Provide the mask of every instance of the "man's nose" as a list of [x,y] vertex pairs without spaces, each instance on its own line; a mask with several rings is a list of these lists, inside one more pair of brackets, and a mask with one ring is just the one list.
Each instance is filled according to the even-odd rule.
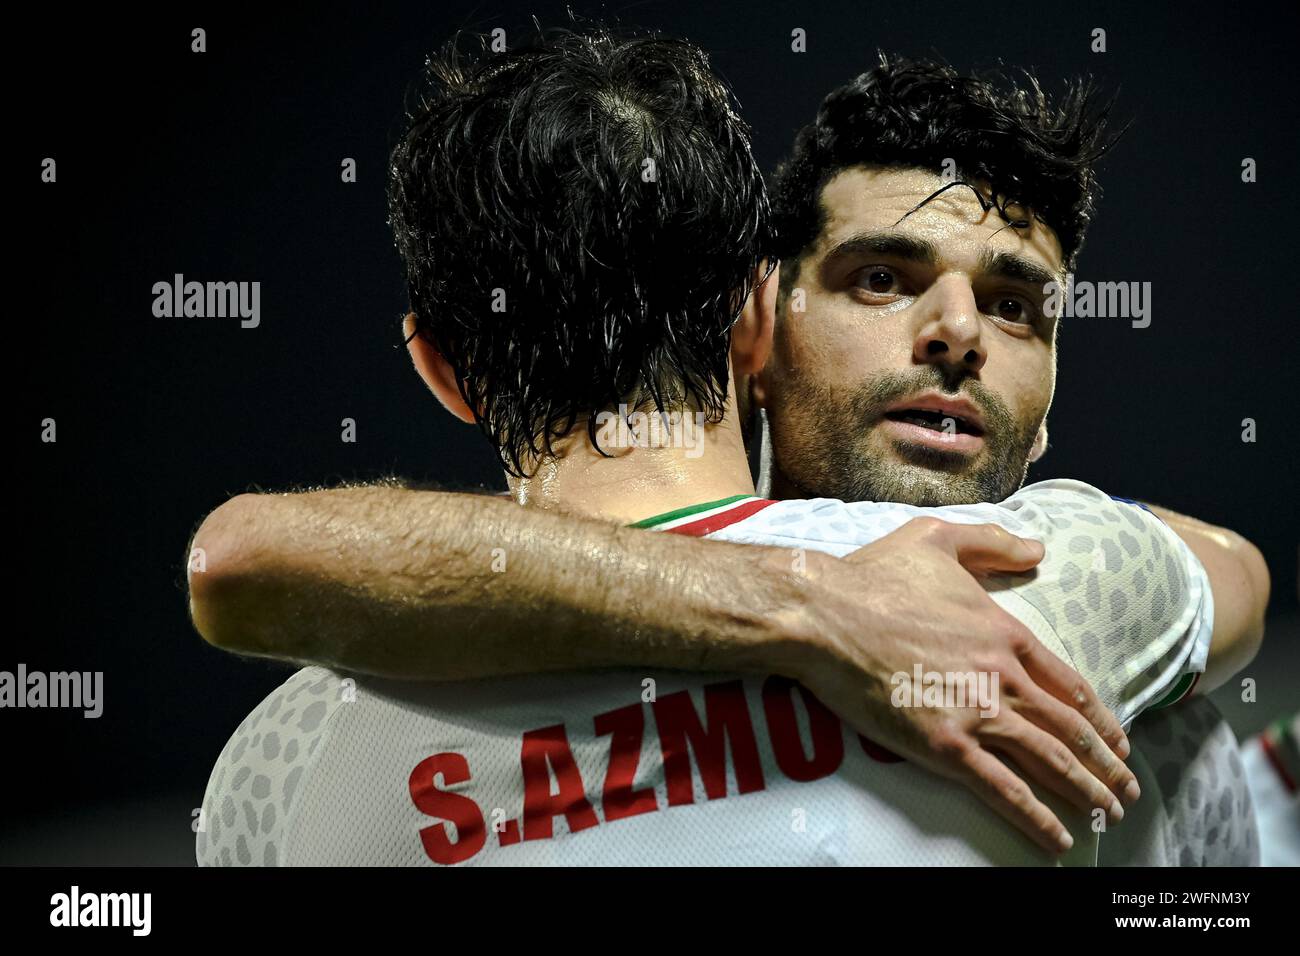
[[958,370],[968,373],[979,372],[986,360],[986,352],[981,338],[983,323],[970,283],[963,276],[954,275],[941,278],[926,293],[921,303],[920,326],[914,341],[914,359],[919,363],[939,365],[949,370]]

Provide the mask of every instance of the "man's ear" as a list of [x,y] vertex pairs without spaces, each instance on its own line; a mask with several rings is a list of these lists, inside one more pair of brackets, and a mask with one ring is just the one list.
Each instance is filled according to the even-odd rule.
[[1034,442],[1029,454],[1029,462],[1037,462],[1045,453],[1048,446],[1048,432],[1045,418],[1038,431]]
[[731,357],[736,378],[757,374],[765,365],[771,353],[775,319],[776,299],[779,281],[779,263],[768,275],[769,261],[765,260],[759,265],[754,278],[754,286],[732,330],[731,343]]
[[413,313],[408,313],[403,320],[403,335],[407,340],[407,348],[419,375],[445,408],[457,418],[467,423],[474,423],[474,416],[461,394],[458,385],[458,378],[454,370],[437,348],[416,332],[416,318]]
[[[757,407],[767,408],[766,368],[773,349],[777,304],[780,282],[781,265],[778,261],[764,282],[756,286],[745,306],[733,335],[732,361],[736,370],[738,383],[742,378],[748,383],[749,400]],[[766,261],[761,265],[756,282],[761,278],[768,265]]]

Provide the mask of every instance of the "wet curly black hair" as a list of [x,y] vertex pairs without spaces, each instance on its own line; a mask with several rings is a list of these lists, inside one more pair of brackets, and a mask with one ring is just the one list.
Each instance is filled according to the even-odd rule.
[[[840,170],[860,165],[941,170],[948,159],[955,163],[958,182],[976,189],[986,209],[994,206],[1009,224],[1021,224],[1025,207],[1054,231],[1061,243],[1065,267],[1073,268],[1099,195],[1093,166],[1119,136],[1107,137],[1107,121],[1114,99],[1099,104],[1097,89],[1089,79],[1074,80],[1054,103],[1030,72],[1019,81],[999,69],[966,76],[935,61],[892,58],[881,52],[879,65],[826,96],[813,123],[798,132],[791,155],[775,172],[771,190],[777,239],[776,254],[784,261],[797,262],[821,232],[826,212],[820,200],[822,188]],[[797,268],[783,270],[782,287],[795,280]]]
[[621,403],[661,410],[690,407],[719,422],[726,404],[730,331],[770,245],[770,210],[764,182],[731,92],[710,69],[707,55],[689,42],[652,33],[631,33],[598,26],[540,32],[519,48],[494,54],[481,36],[478,50],[464,55],[458,38],[431,60],[404,133],[390,155],[389,218],[404,265],[418,332],[437,347],[460,376],[463,395],[510,474],[527,475],[552,451],[552,440],[584,422],[596,448],[595,415]]

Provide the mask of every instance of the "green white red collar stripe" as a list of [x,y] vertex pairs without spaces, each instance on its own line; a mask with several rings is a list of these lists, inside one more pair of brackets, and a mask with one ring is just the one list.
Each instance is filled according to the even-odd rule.
[[1148,708],[1150,710],[1164,709],[1190,696],[1201,678],[1201,673],[1184,673],[1178,680],[1166,696]]
[[674,510],[635,523],[631,526],[694,536],[704,536],[741,521],[775,503],[774,500],[762,499],[752,495],[739,495]]

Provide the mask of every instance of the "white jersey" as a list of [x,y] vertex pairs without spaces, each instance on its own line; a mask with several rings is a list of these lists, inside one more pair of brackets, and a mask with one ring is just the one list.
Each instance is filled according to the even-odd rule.
[[1143,715],[1128,734],[1132,752],[1126,762],[1138,780],[1143,795],[1136,805],[1126,809],[1124,821],[1101,836],[1099,860],[1101,866],[1258,866],[1261,861],[1261,843],[1256,811],[1236,735],[1210,698],[1201,696]]
[[[784,678],[625,669],[448,683],[414,683],[342,675],[313,666],[298,672],[254,710],[230,738],[210,776],[196,855],[204,865],[1042,865],[1054,862],[963,787],[906,762],[848,729],[806,689]],[[1046,544],[1045,558],[1031,574],[987,579],[990,596],[1085,677],[1126,727],[1142,709],[1178,698],[1205,667],[1213,621],[1212,597],[1204,571],[1179,538],[1151,513],[1076,481],[1052,481],[1026,487],[1002,503],[924,509],[898,504],[818,500],[774,502],[744,496],[647,520],[642,526],[722,540],[812,549],[843,556],[926,514],[957,523],[993,523]],[[1099,841],[1088,820],[1040,790],[1076,838],[1066,864],[1095,865]]]

